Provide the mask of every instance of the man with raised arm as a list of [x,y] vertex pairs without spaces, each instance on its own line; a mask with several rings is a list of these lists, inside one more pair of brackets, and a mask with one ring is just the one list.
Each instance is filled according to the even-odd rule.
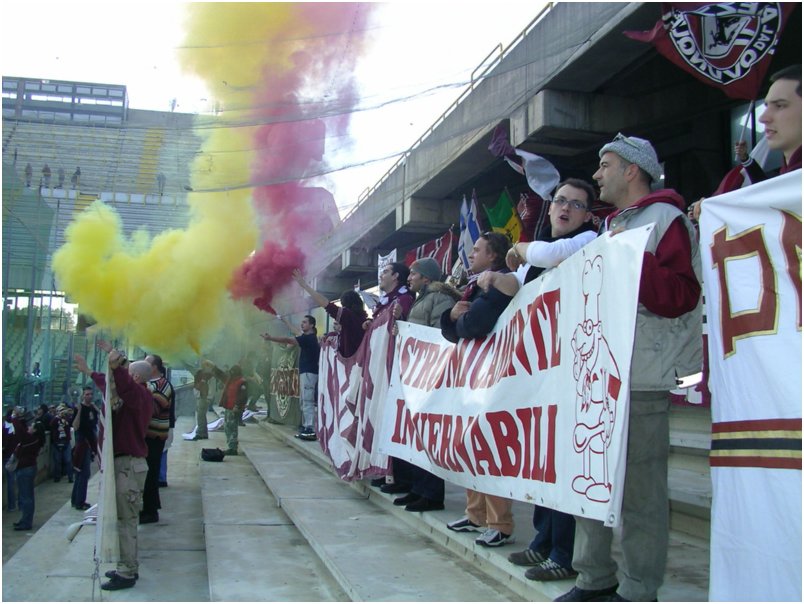
[[305,315],[302,320],[300,329],[293,326],[282,316],[283,321],[294,336],[290,337],[272,336],[267,333],[261,335],[265,340],[300,347],[298,365],[302,418],[301,430],[295,436],[303,440],[316,441],[315,423],[316,409],[316,392],[318,380],[318,368],[320,349],[316,327],[316,319],[310,315]]

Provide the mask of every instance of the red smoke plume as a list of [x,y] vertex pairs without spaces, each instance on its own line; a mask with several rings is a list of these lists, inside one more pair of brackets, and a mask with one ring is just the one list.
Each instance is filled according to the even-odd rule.
[[293,268],[304,269],[307,259],[316,249],[317,242],[340,222],[335,200],[330,192],[318,186],[307,186],[305,181],[325,171],[325,143],[327,136],[339,137],[347,134],[349,111],[357,102],[353,77],[354,66],[362,51],[367,20],[373,6],[368,4],[324,3],[293,3],[304,38],[291,45],[285,40],[266,44],[269,51],[289,48],[286,70],[265,69],[260,90],[256,93],[254,119],[262,125],[255,136],[257,157],[252,167],[252,180],[256,185],[253,198],[265,246],[245,262],[233,275],[229,288],[235,299],[252,297],[259,308],[268,310],[275,294],[291,282]]

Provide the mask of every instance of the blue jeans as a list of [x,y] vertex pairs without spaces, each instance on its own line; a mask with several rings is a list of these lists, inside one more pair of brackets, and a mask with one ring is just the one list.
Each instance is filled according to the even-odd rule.
[[91,473],[91,452],[87,449],[81,464],[80,471],[76,472],[71,498],[71,503],[73,507],[78,507],[86,503],[88,481]]
[[536,535],[529,546],[531,550],[538,552],[564,568],[571,568],[575,534],[575,519],[572,515],[536,505],[533,512],[533,526],[536,531]]
[[7,458],[3,460],[3,470],[6,479],[7,509],[9,511],[15,511],[18,507],[18,490],[16,486],[16,472],[5,469],[5,464],[8,460]]
[[52,465],[51,469],[53,480],[59,480],[63,474],[67,475],[69,480],[73,480],[73,469],[71,455],[72,452],[69,444],[60,445],[56,444],[51,444],[51,459]]
[[36,473],[36,464],[25,468],[16,470],[16,477],[19,494],[19,500],[20,510],[22,515],[18,523],[19,526],[27,529],[32,527],[32,522],[35,508],[34,493],[34,484]]
[[167,483],[167,449],[162,453],[159,474],[159,483]]

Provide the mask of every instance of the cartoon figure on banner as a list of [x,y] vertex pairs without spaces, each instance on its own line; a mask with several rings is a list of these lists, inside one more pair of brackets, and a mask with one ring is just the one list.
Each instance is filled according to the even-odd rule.
[[603,282],[603,263],[601,255],[585,261],[582,284],[584,299],[584,321],[576,327],[571,343],[574,353],[573,374],[576,381],[576,423],[573,435],[573,444],[576,451],[582,455],[583,465],[582,474],[575,476],[572,483],[573,490],[596,502],[609,502],[611,494],[611,484],[609,479],[607,451],[617,415],[616,405],[621,386],[620,375],[616,361],[603,334],[599,313],[599,298]]

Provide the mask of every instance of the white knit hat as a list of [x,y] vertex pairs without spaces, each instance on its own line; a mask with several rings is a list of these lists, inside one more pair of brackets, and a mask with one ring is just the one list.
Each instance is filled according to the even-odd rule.
[[653,182],[657,182],[661,179],[662,173],[662,169],[655,150],[649,141],[638,137],[628,136],[618,133],[613,141],[603,146],[598,154],[601,158],[605,152],[613,152],[628,162],[635,164],[645,171],[651,178]]

